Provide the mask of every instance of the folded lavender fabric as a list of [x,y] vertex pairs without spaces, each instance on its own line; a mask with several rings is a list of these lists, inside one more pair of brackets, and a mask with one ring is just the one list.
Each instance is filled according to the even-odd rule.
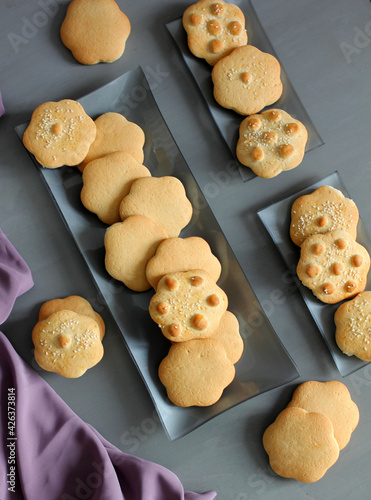
[[5,113],[5,109],[2,101],[1,91],[0,94],[0,116],[1,116]]

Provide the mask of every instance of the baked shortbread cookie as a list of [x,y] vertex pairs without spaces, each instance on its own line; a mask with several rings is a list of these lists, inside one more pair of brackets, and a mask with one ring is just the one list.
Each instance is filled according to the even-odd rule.
[[88,163],[95,159],[100,158],[109,153],[121,151],[128,153],[136,159],[139,163],[143,163],[144,157],[143,147],[145,142],[145,135],[141,127],[135,123],[128,120],[119,113],[109,112],[103,114],[96,118],[95,122],[96,128],[96,136],[94,141],[91,145],[85,158],[79,165],[79,169],[82,171]]
[[201,339],[178,343],[172,345],[167,356],[161,361],[158,372],[161,383],[165,386],[170,401],[177,406],[184,407],[198,406],[203,407],[214,405],[220,398],[224,390],[233,380],[235,376],[235,368],[233,364],[228,358],[222,344],[217,339]]
[[305,239],[301,246],[300,259],[297,266],[297,274],[302,283],[310,289],[318,299],[326,303],[334,304],[353,297],[366,288],[367,276],[370,266],[370,257],[368,251],[361,245],[346,231],[337,230],[322,234],[315,234]]
[[221,342],[226,350],[227,356],[233,364],[236,364],[242,356],[244,348],[244,343],[240,333],[239,323],[237,317],[231,312],[227,310],[221,318],[218,328],[214,333],[211,338],[215,338]]
[[81,200],[86,209],[94,213],[105,223],[109,225],[121,221],[119,211],[119,207],[122,200],[129,192],[133,182],[139,178],[152,176],[150,172],[147,168],[132,157],[129,153],[123,152],[114,152],[92,161],[87,164],[82,173],[83,185],[81,191]]
[[32,338],[35,348],[34,353],[36,362],[45,370],[57,373],[63,377],[72,378],[76,378],[81,376],[90,368],[94,366],[102,359],[104,351],[100,336],[100,328],[98,324],[92,317],[86,316],[67,310],[60,310],[53,313],[43,320],[37,322],[32,332]]
[[283,171],[291,170],[299,165],[302,161],[304,156],[308,135],[306,127],[299,121],[295,119],[283,110],[277,109],[271,109],[258,114],[252,115],[244,119],[240,125],[239,132],[239,138],[236,149],[237,158],[244,165],[252,169],[255,174],[263,178],[271,178],[276,176]]
[[31,120],[23,135],[23,143],[27,150],[31,152],[42,166],[49,168],[57,168],[64,165],[71,166],[77,165],[84,159],[88,152],[89,148],[96,136],[96,127],[94,122],[85,112],[82,106],[75,100],[65,99],[57,102],[49,101],[38,106],[34,111],[32,115]]
[[214,87],[213,93],[216,100],[222,107],[233,110],[242,115],[251,115],[259,112],[265,107],[274,103],[281,97],[283,89],[281,78],[281,67],[279,62],[275,57],[268,53],[263,52],[251,45],[245,45],[235,49],[228,55],[224,57],[216,63],[212,70],[212,79]]
[[295,244],[300,246],[307,237],[313,234],[319,233],[323,233],[334,230],[344,230],[348,232],[356,239],[359,216],[358,208],[353,200],[345,197],[341,191],[331,186],[321,186],[311,193],[306,195],[301,196],[294,201],[291,211],[290,237]]
[[339,456],[339,445],[334,436],[334,429],[331,421],[325,414],[314,412],[308,412],[301,408],[291,407],[283,410],[272,424],[265,431],[263,437],[263,446],[269,457],[270,466],[279,475],[286,478],[293,478],[304,483],[316,482],[324,476],[326,472],[337,460]]
[[224,291],[216,284],[211,276],[205,270],[192,270],[182,272],[170,273],[162,278],[158,284],[156,293],[151,299],[149,306],[149,312],[152,319],[159,325],[164,336],[174,342],[182,342],[187,340],[211,337],[218,328],[220,321],[228,306],[228,299]]
[[187,40],[189,49],[196,57],[204,59],[211,65],[214,65],[218,60],[227,55],[235,48],[242,45],[246,45],[248,38],[245,28],[245,17],[240,8],[236,5],[222,1],[208,0],[199,0],[198,2],[188,7],[183,14],[183,26],[187,33]]
[[351,300],[345,302],[339,306],[335,313],[334,318],[336,328],[335,335],[336,343],[343,353],[349,356],[353,355],[362,360],[371,362],[371,291],[365,291],[360,293]]
[[131,27],[129,19],[120,9],[114,0],[72,0],[67,9],[66,15],[60,29],[60,34],[62,42],[72,53],[75,59],[82,64],[90,65],[102,62],[110,63],[120,58],[124,52],[127,39],[131,31]]

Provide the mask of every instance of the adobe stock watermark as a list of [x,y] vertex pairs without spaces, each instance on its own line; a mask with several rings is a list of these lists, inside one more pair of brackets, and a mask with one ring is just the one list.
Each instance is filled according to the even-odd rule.
[[353,27],[354,34],[352,42],[353,43],[341,42],[339,46],[347,62],[347,63],[351,63],[353,59],[353,56],[361,54],[364,49],[368,47],[371,43],[371,20],[362,29],[357,26]]
[[132,426],[126,431],[121,435],[120,440],[125,447],[128,452],[132,453],[138,450],[141,443],[146,441],[149,437],[155,433],[159,425],[161,425],[160,420],[155,410],[153,410],[152,415],[149,417],[143,419],[140,424],[136,426]]

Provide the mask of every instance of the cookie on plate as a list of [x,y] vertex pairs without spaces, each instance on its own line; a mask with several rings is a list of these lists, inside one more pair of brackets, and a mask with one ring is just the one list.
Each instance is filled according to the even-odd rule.
[[232,3],[228,3],[221,0],[217,2],[214,0],[199,0],[198,2],[188,7],[185,11],[182,18],[183,26],[187,34],[187,40],[188,46],[193,55],[199,58],[205,59],[210,65],[214,65],[218,60],[227,55],[235,48],[242,45],[246,45],[248,38],[245,28],[245,17],[240,8]]
[[286,111],[278,109],[271,109],[258,114],[252,115],[244,119],[240,125],[239,132],[239,138],[236,149],[237,158],[244,165],[252,169],[255,174],[263,178],[271,178],[276,176],[283,171],[291,170],[296,167],[301,163],[304,156],[308,135],[306,127],[299,121],[290,116]]
[[239,323],[237,317],[232,312],[227,310],[221,318],[218,328],[214,333],[211,338],[215,338],[221,342],[226,350],[227,356],[233,364],[236,364],[242,356],[244,348],[244,343],[240,333]]
[[66,15],[60,29],[60,34],[62,42],[72,53],[75,59],[82,64],[91,65],[101,62],[110,63],[118,59],[123,55],[125,48],[127,39],[130,35],[131,27],[129,19],[120,9],[114,0],[72,0],[67,9]]
[[88,369],[93,367],[102,359],[104,351],[100,336],[101,334],[99,325],[92,317],[86,316],[67,310],[60,310],[53,313],[43,320],[37,322],[32,331],[32,338],[35,348],[34,353],[36,362],[45,370],[57,373],[62,376],[68,378],[76,378],[82,376]]
[[336,343],[343,353],[349,356],[353,355],[362,360],[367,361],[371,361],[371,291],[365,291],[360,293],[350,301],[345,302],[339,306],[335,313],[334,318],[336,328],[335,335]]
[[49,168],[57,168],[64,165],[71,166],[78,165],[86,156],[90,147],[96,136],[96,127],[94,122],[85,112],[82,106],[76,101],[69,99],[65,99],[57,102],[49,101],[40,105],[34,110],[30,122],[23,135],[23,143],[27,150],[33,154],[38,162],[43,166]]
[[203,407],[214,405],[220,398],[224,390],[233,380],[235,376],[235,368],[233,364],[228,358],[222,344],[217,339],[201,339],[178,343],[172,345],[167,356],[161,361],[158,372],[161,383],[165,386],[170,401],[177,406],[184,407],[198,406]]
[[108,154],[100,158],[93,160],[87,164],[82,173],[83,184],[80,195],[83,205],[90,211],[94,213],[105,223],[109,225],[121,221],[119,211],[119,207],[122,200],[129,192],[133,182],[139,178],[152,176],[150,172],[143,164],[141,164],[128,153],[120,151]]
[[310,289],[318,299],[326,303],[334,304],[353,297],[366,288],[367,276],[370,266],[370,257],[368,251],[361,245],[346,231],[337,230],[322,234],[315,234],[305,239],[301,246],[300,258],[297,267],[297,274],[302,283]]
[[281,67],[279,62],[275,57],[268,53],[263,52],[251,45],[245,45],[235,49],[228,55],[224,57],[216,63],[212,70],[212,79],[214,87],[213,93],[216,100],[222,107],[233,110],[242,115],[251,115],[259,112],[265,107],[274,103],[281,97],[283,89],[281,78]]
[[310,194],[301,196],[294,201],[291,211],[290,237],[295,244],[300,246],[307,237],[317,233],[323,233],[334,230],[343,230],[348,232],[356,239],[359,216],[358,209],[354,201],[344,196],[342,192],[334,187],[325,185],[318,188]]
[[228,306],[228,299],[224,291],[218,286],[210,275],[205,270],[192,270],[183,272],[169,273],[159,281],[155,295],[151,298],[149,309],[150,316],[159,325],[164,336],[174,342],[182,342],[187,340],[211,337],[218,328],[220,321]]

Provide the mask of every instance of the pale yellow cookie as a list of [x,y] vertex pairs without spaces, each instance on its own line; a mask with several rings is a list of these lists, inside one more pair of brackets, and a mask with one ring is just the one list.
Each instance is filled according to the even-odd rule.
[[212,66],[219,60],[230,53],[234,48],[246,44],[248,40],[247,33],[245,29],[245,18],[244,14],[238,6],[221,0],[215,2],[215,0],[199,0],[198,2],[190,6],[185,10],[182,20],[184,28],[187,33],[187,40],[189,49],[196,57],[204,59]]
[[32,115],[31,120],[23,135],[23,143],[27,150],[31,152],[42,166],[49,168],[57,168],[64,165],[71,166],[78,165],[86,156],[90,147],[96,136],[96,127],[94,122],[85,112],[82,106],[75,100],[65,99],[57,102],[49,101],[38,106],[34,111]]
[[233,110],[242,115],[251,115],[259,112],[265,107],[274,103],[281,97],[283,89],[281,78],[281,67],[279,62],[275,57],[268,53],[263,52],[251,45],[246,45],[235,49],[228,55],[224,57],[216,63],[212,70],[212,79],[214,87],[214,96],[216,100],[222,107]]
[[211,338],[215,338],[221,342],[226,350],[227,356],[233,364],[236,364],[242,356],[244,348],[244,343],[240,333],[239,323],[237,317],[231,312],[227,310],[223,315],[220,320],[219,326],[212,336]]
[[258,114],[252,115],[244,119],[241,124],[239,130],[239,138],[236,149],[237,158],[244,165],[252,169],[255,174],[263,178],[272,178],[284,171],[290,170],[298,166],[303,160],[308,135],[306,127],[300,122],[283,110],[277,109],[271,109]]
[[122,200],[129,192],[133,182],[138,179],[144,177],[150,177],[151,173],[147,168],[132,157],[129,153],[123,152],[111,153],[92,161],[87,164],[82,173],[83,185],[81,191],[81,200],[86,209],[94,213],[105,223],[109,225],[121,221],[119,211],[119,207]]
[[72,0],[67,9],[66,15],[60,29],[60,34],[62,42],[72,53],[75,59],[82,64],[91,65],[101,62],[110,63],[118,59],[123,55],[125,48],[127,39],[130,35],[131,27],[128,17],[122,12],[117,4],[114,0]]

